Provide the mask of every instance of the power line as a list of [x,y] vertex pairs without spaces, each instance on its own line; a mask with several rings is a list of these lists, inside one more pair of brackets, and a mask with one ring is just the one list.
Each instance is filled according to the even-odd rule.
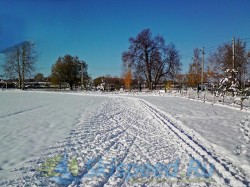
[[[121,69],[121,67],[117,67],[113,66],[115,67],[112,67],[108,66],[110,67],[106,66],[89,66],[90,69],[104,69],[108,70],[106,69],[110,70]],[[51,67],[38,67],[37,70],[51,69]]]
[[[207,47],[205,47],[206,51],[207,52],[211,51],[219,47],[220,46],[227,44],[228,44],[232,41],[229,41],[222,43]],[[192,55],[193,57],[193,52],[188,53],[181,56],[184,58],[189,57]]]
[[110,66],[90,66],[91,69],[121,69],[121,67],[117,67],[113,66],[114,67]]
[[229,41],[222,43],[218,44],[208,47],[206,47],[207,50],[214,49],[215,49],[223,45],[231,43],[231,41]]
[[37,68],[37,70],[50,69],[52,68],[50,67],[41,67]]
[[[207,54],[214,51],[219,47],[227,44],[231,44],[232,40],[228,41],[214,45],[206,47],[205,46],[205,50]],[[109,70],[119,70],[121,69],[120,65],[119,67],[113,66],[91,66],[90,64],[89,69],[95,70],[100,69],[104,70],[102,69]],[[181,55],[180,59],[191,59],[193,56],[194,55],[193,52],[189,52],[191,53],[188,53]],[[250,37],[248,37],[246,38],[240,39],[240,38],[238,39],[245,42],[248,43],[250,42]],[[41,67],[37,68],[37,70],[42,70],[51,69],[51,67]]]
[[[209,53],[215,50],[219,47],[227,44],[231,44],[231,40],[229,41],[228,41],[214,45],[207,47],[205,47],[206,51],[206,53]],[[191,53],[187,53],[180,56],[182,57],[179,59],[185,59],[193,57],[193,52],[189,52]],[[249,37],[247,38],[240,39],[239,37],[240,40],[243,40],[248,43],[249,41],[250,43],[250,39]]]

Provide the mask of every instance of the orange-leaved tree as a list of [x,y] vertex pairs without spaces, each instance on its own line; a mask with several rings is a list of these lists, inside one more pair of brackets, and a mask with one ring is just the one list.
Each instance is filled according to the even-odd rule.
[[127,70],[127,72],[125,72],[124,77],[124,83],[125,89],[130,90],[131,88],[132,78],[132,74],[131,70]]

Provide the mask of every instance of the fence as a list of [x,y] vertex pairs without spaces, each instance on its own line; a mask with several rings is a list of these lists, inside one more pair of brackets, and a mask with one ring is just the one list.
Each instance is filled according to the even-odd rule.
[[243,99],[243,97],[222,96],[216,96],[212,94],[209,92],[201,92],[197,93],[196,91],[188,91],[180,93],[182,97],[184,97],[190,99],[196,100],[206,103],[204,102],[208,102],[212,104],[219,103],[223,105],[227,105],[229,106],[238,108],[242,110],[243,109],[250,110],[250,98],[248,97],[247,97]]

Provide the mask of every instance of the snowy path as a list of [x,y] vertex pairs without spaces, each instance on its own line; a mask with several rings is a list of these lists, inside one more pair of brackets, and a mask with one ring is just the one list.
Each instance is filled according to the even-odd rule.
[[[73,186],[171,186],[245,186],[249,184],[245,176],[244,172],[239,169],[222,154],[214,150],[212,146],[200,136],[177,121],[167,114],[161,111],[143,100],[131,98],[114,97],[102,105],[91,118],[86,121],[84,117],[78,123],[78,127],[73,131],[69,137],[58,143],[50,148],[43,154],[15,172],[21,174],[22,180],[17,176],[15,180],[6,181],[2,184],[23,185],[55,186],[60,183],[69,184]],[[64,155],[66,152],[67,160],[77,159],[77,164],[79,168],[75,178],[64,170],[59,168],[58,171],[63,175],[54,178],[42,176],[38,169],[48,158],[53,158],[58,155]],[[206,178],[200,176],[197,178],[198,174],[206,176]],[[214,165],[214,173],[212,169]]]
[[[226,154],[230,154],[233,159],[239,161],[241,167],[247,170],[250,175],[249,165],[250,167],[250,145],[246,143],[242,140],[242,133],[240,130],[240,125],[244,123],[246,117],[250,118],[250,113],[240,111],[230,108],[219,106],[211,105],[211,104],[194,101],[178,97],[168,96],[164,97],[160,96],[139,96],[139,97],[156,106],[160,109],[168,113],[176,119],[180,121],[184,124],[189,128],[194,130],[211,143]],[[246,145],[247,152],[239,155],[235,155],[236,146],[242,145],[242,143]]]

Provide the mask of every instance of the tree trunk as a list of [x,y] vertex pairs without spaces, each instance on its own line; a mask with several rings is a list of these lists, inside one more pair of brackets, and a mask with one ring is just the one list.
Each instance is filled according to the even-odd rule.
[[24,82],[25,78],[24,72],[24,68],[23,66],[22,75],[22,82],[21,80],[22,86],[22,90],[24,90],[25,86]]
[[21,75],[19,73],[18,78],[18,89],[21,89]]
[[22,82],[21,80],[22,86],[23,87],[21,87],[23,91],[25,88],[25,82],[24,73],[22,76]]
[[18,78],[18,89],[21,89],[22,83],[21,69],[20,60],[20,56],[18,52],[17,56],[18,54],[17,60],[17,64]]
[[21,87],[23,91],[25,88],[25,61],[23,61],[22,64],[22,71],[21,78],[22,76],[21,80],[21,84],[22,86]]
[[73,83],[69,83],[70,85],[70,90],[73,90]]
[[21,73],[22,79],[21,78],[22,82],[21,80],[22,85],[22,90],[26,89],[25,88],[25,76],[26,62],[27,64],[26,59],[27,61],[26,56],[26,49],[27,51],[26,46],[23,46],[22,48],[22,52],[21,55],[22,53],[21,59],[22,59],[21,63],[22,67],[21,65],[22,71]]

